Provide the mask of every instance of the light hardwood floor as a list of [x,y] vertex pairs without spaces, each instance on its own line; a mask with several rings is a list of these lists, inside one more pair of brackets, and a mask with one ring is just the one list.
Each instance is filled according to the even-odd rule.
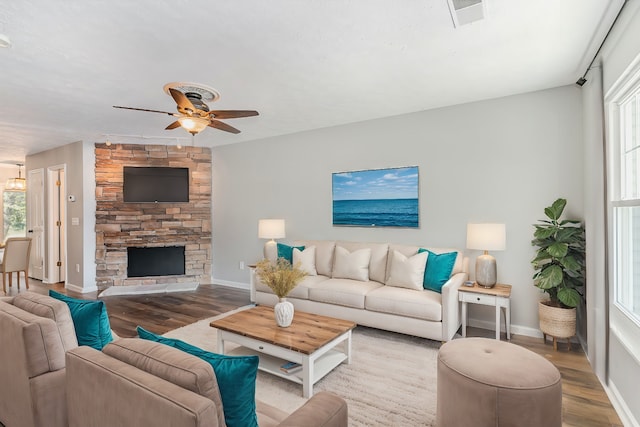
[[[173,329],[249,304],[249,291],[214,285],[202,285],[195,291],[164,294],[153,294],[133,296],[118,296],[106,297],[102,299],[106,303],[112,328],[120,337],[129,337],[136,336],[135,327],[139,325],[151,331],[161,334]],[[563,384],[563,427],[581,427],[622,426],[621,422],[596,376],[595,376],[583,351],[575,344],[570,352],[565,343],[560,343],[558,351],[554,351],[550,342],[545,343],[540,339],[512,334],[512,343],[520,345],[541,355],[553,363],[561,372]],[[45,293],[52,289],[76,298],[96,299],[96,293],[81,294],[65,291],[63,284],[45,285],[35,280],[30,280],[30,291]],[[495,337],[494,331],[474,328],[468,328],[467,336]],[[9,296],[19,293],[14,283],[13,288],[7,289]],[[20,290],[24,292],[24,281]]]

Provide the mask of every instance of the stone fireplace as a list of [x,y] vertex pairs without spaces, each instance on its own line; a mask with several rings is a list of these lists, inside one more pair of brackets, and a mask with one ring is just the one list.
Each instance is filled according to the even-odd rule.
[[[95,145],[96,159],[96,276],[98,289],[103,290],[111,286],[134,285],[147,285],[195,282],[211,283],[211,155],[209,147],[184,147],[180,149],[174,146],[154,145],[114,144],[110,146],[99,142]],[[189,203],[125,203],[123,199],[123,166],[183,167],[189,169]],[[176,248],[185,255],[183,269],[163,272],[135,270],[133,275],[129,274],[129,254],[133,248],[134,256],[146,253],[137,249],[157,248],[157,253],[171,252],[170,248]]]

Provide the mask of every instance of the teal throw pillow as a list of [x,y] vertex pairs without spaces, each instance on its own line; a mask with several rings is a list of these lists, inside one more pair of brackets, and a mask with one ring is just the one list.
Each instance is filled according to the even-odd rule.
[[49,289],[49,296],[62,301],[66,303],[69,307],[79,345],[85,345],[100,350],[107,344],[113,341],[109,319],[107,313],[106,307],[103,301],[85,300],[75,299]]
[[426,249],[420,248],[417,253],[428,252],[428,257],[424,277],[423,287],[426,289],[441,293],[442,286],[449,280],[457,257],[457,252],[452,252],[440,254],[436,254]]
[[230,356],[211,353],[180,340],[159,336],[138,326],[137,331],[140,338],[161,343],[173,347],[200,358],[212,365],[215,373],[223,405],[225,420],[228,427],[258,427],[255,400],[255,386],[259,359],[258,356]]
[[293,249],[296,248],[302,251],[305,249],[305,246],[290,246],[285,244],[277,243],[277,257],[280,258],[284,258],[288,260],[290,264],[293,264]]

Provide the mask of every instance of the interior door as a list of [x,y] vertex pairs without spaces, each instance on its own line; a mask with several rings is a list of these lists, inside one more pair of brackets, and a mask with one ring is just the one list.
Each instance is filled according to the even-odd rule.
[[42,281],[44,277],[44,252],[45,248],[44,235],[45,228],[44,193],[44,169],[35,169],[28,172],[27,197],[27,236],[32,238],[29,272],[29,276]]

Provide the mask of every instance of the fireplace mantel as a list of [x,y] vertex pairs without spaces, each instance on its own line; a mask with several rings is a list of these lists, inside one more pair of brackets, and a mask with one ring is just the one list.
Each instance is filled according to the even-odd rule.
[[[97,288],[102,290],[112,286],[177,283],[191,282],[210,283],[212,258],[211,249],[211,153],[208,147],[184,147],[179,149],[175,146],[123,144],[108,145],[98,142],[95,146],[96,158],[96,267]],[[123,166],[189,167],[190,183],[188,203],[125,203],[123,199]],[[127,247],[161,247],[166,246],[185,246],[185,275],[127,277]]]

